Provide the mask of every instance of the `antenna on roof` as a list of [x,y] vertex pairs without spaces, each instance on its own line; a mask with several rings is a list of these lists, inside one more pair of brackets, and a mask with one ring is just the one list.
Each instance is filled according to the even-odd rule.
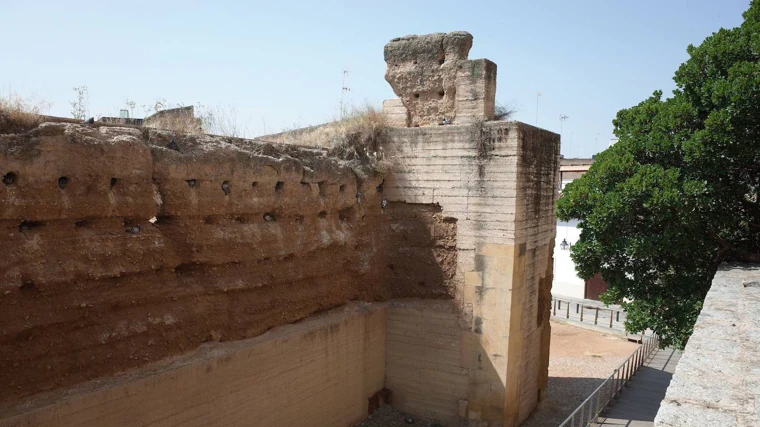
[[349,72],[349,71],[346,67],[343,71],[342,86],[341,92],[340,109],[340,117],[342,120],[345,116],[344,97],[345,93],[350,91],[351,89],[350,88],[346,86],[346,78]]
[[[562,139],[563,133],[564,122],[570,117],[564,114],[560,114],[559,119],[561,123],[560,140]],[[571,149],[572,150],[572,146]],[[572,151],[571,152],[572,155]]]

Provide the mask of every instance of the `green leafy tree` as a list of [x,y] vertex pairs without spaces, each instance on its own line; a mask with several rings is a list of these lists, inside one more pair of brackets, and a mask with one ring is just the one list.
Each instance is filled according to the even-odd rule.
[[685,346],[717,268],[723,262],[760,262],[760,106],[760,0],[753,0],[741,26],[730,30],[722,29],[705,39],[701,45],[688,47],[689,58],[675,73],[676,89],[671,98],[663,99],[660,90],[638,105],[619,112],[613,122],[618,142],[599,155],[587,174],[567,186],[558,202],[558,217],[563,220],[578,219],[582,237],[571,249],[580,277],[589,278],[599,271],[607,282],[609,289],[602,297],[606,303],[622,302],[628,313],[626,326],[632,333],[649,327],[661,335],[663,345]]

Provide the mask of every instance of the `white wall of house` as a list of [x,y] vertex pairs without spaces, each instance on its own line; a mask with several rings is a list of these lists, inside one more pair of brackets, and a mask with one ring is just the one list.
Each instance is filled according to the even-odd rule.
[[[570,256],[570,248],[563,250],[560,246],[563,240],[566,240],[569,245],[575,244],[579,239],[580,235],[580,231],[577,227],[578,221],[563,222],[558,220],[557,225],[554,254],[554,273],[552,289],[552,294],[561,297],[580,299],[585,298],[585,281],[577,276],[575,265]],[[564,189],[565,185],[581,176],[584,172],[564,172],[561,177],[560,190]]]
[[557,221],[557,232],[555,241],[554,258],[554,274],[552,290],[552,294],[561,297],[566,297],[578,299],[584,298],[585,294],[585,281],[578,277],[575,269],[575,265],[570,256],[570,249],[562,250],[560,246],[564,238],[570,244],[575,244],[578,240],[580,235],[580,231],[577,227],[578,220],[574,220],[569,222]]

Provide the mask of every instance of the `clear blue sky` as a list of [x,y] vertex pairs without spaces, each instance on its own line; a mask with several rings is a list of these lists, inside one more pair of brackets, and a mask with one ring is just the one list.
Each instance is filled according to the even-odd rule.
[[383,45],[392,38],[403,35],[466,30],[475,36],[470,58],[488,58],[498,64],[497,99],[518,108],[515,119],[533,124],[536,120],[536,93],[540,91],[538,126],[560,132],[560,113],[570,116],[564,125],[563,154],[583,157],[604,149],[612,135],[611,122],[618,110],[638,103],[658,88],[671,93],[673,72],[686,58],[686,45],[697,44],[714,31],[739,25],[750,0],[572,0],[470,2],[441,0],[435,1],[311,2],[257,1],[28,1],[0,0],[0,35],[3,42],[3,59],[0,63],[0,92],[38,97],[53,103],[50,114],[68,116],[75,84],[89,87],[89,115],[116,115],[126,99],[147,105],[162,97],[171,103],[235,106],[250,136],[328,121],[336,117],[341,93],[342,68],[349,67],[347,102],[377,104],[394,96],[384,77]]

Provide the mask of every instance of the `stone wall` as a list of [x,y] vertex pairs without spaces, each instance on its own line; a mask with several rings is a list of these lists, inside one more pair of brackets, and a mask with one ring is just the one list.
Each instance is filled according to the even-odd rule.
[[123,426],[169,427],[174,426],[282,426],[349,427],[366,417],[370,399],[384,387],[386,309],[384,305],[358,304],[317,316],[297,324],[278,327],[257,338],[227,343],[213,343],[176,359],[155,365],[149,369],[63,393],[53,393],[36,400],[33,405],[0,412],[0,427]]
[[0,136],[0,228],[0,242],[6,251],[0,262],[0,384],[0,402],[11,402],[44,391],[67,387],[186,352],[207,341],[228,341],[254,337],[275,326],[290,323],[353,300],[373,301],[400,297],[451,298],[456,260],[456,222],[441,216],[439,207],[381,203],[381,176],[356,172],[349,166],[321,152],[201,136],[172,139],[168,134],[149,130],[49,122],[26,134]]
[[157,111],[153,114],[143,119],[141,125],[146,127],[153,128],[172,130],[185,133],[198,133],[202,131],[201,121],[195,117],[193,106],[185,106]]
[[760,265],[727,264],[720,267],[714,278],[691,336],[680,359],[655,420],[655,426],[660,427],[688,426],[693,427],[724,426],[747,427],[760,425],[760,319]]
[[[388,200],[439,205],[444,215],[457,219],[457,262],[455,288],[455,307],[462,322],[459,365],[467,374],[467,388],[453,394],[467,394],[461,403],[462,415],[478,426],[515,426],[525,419],[543,396],[547,382],[548,354],[550,333],[548,322],[552,273],[552,254],[554,235],[554,207],[559,156],[559,135],[516,122],[487,122],[470,125],[393,129],[386,151],[396,159],[394,173],[386,179],[384,195]],[[387,360],[389,366],[395,363],[396,354],[388,353]],[[439,411],[442,418],[450,416],[450,409]]]
[[385,77],[399,99],[384,102],[383,109],[394,126],[424,126],[448,123],[463,124],[494,119],[496,80],[496,64],[486,59],[468,60],[468,55],[473,43],[473,36],[466,32],[456,32],[406,36],[393,39],[384,46],[384,58],[387,65]]
[[459,426],[461,418],[466,417],[466,413],[459,411],[466,408],[468,396],[468,369],[462,365],[462,330],[467,328],[453,301],[411,300],[398,300],[388,304],[388,313],[386,358],[386,386],[391,392],[391,403],[394,408],[449,426]]
[[[73,425],[91,415],[85,408],[119,419],[122,409],[154,404],[151,397],[187,386],[190,394],[177,393],[163,415],[174,424],[184,421],[234,425],[264,419],[284,425],[348,425],[371,408],[370,395],[387,386],[391,404],[418,416],[454,425],[464,420],[472,427],[516,426],[529,415],[545,391],[548,360],[548,314],[559,145],[558,135],[516,122],[478,122],[468,125],[389,129],[384,150],[394,167],[385,178],[357,165],[326,156],[325,151],[206,136],[176,137],[151,129],[47,123],[25,134],[0,135],[0,222],[3,247],[13,248],[0,261],[0,301],[6,309],[0,315],[0,384],[0,420],[34,424],[39,420],[61,420],[59,425]],[[385,340],[378,348],[376,321],[350,321],[338,331],[329,329],[313,352],[301,343],[311,332],[268,341],[261,333],[352,301],[381,301],[393,299],[383,314]],[[160,368],[164,360],[202,348],[225,348],[227,340],[242,352],[220,358],[233,367],[216,377],[204,375],[205,362],[196,358],[179,371]],[[349,379],[368,356],[373,373],[356,384]],[[298,366],[301,381],[278,382],[284,366]],[[122,386],[106,381],[109,391],[98,389],[105,379],[131,368]],[[228,415],[225,409],[261,395],[267,389],[263,407],[250,402]],[[137,424],[162,411],[158,409],[130,417]],[[352,342],[366,343],[368,353],[351,351]],[[224,383],[239,376],[247,379],[230,390]],[[341,410],[342,393],[352,402]],[[114,395],[125,396],[118,402],[108,403]],[[252,363],[265,362],[260,373]]]

